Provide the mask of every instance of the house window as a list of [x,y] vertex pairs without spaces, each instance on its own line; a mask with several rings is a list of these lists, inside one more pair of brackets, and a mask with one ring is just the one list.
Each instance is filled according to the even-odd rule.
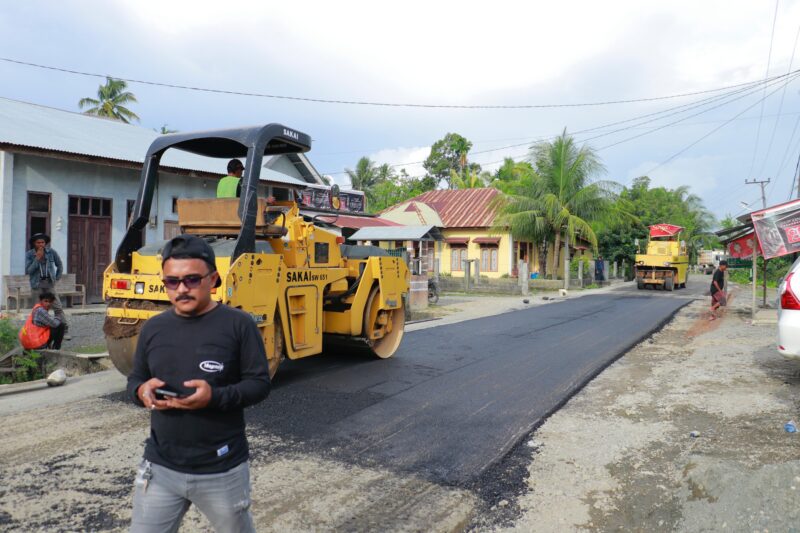
[[462,246],[460,247],[451,247],[451,271],[464,271],[464,263],[467,259],[467,246]]
[[69,196],[69,214],[72,215],[107,218],[111,217],[111,199],[84,197]]
[[496,247],[483,246],[481,249],[481,272],[496,272],[498,268],[498,248]]
[[176,197],[172,197],[171,210],[171,211],[173,214],[177,214],[177,204],[178,198]]
[[48,193],[42,193],[28,192],[27,199],[27,233],[28,237],[38,233],[43,233],[50,234],[51,195]]

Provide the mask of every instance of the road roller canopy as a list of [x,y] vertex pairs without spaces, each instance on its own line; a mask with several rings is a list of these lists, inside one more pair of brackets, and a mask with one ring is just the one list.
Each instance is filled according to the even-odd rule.
[[131,254],[142,246],[142,231],[149,219],[161,158],[167,150],[173,148],[203,156],[223,159],[246,158],[239,203],[242,224],[235,250],[235,256],[255,250],[255,229],[257,205],[257,188],[264,156],[291,153],[301,153],[310,150],[311,136],[280,124],[272,123],[261,126],[214,130],[163,135],[155,139],[148,149],[143,165],[139,190],[130,225],[116,253],[115,260],[119,272],[128,273],[131,269]]

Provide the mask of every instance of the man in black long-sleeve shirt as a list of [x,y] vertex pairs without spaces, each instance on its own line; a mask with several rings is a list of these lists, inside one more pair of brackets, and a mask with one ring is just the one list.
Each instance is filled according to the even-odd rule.
[[[171,240],[162,251],[164,283],[173,308],[148,320],[140,333],[132,372],[128,379],[128,392],[134,402],[151,410],[151,433],[146,443],[143,461],[136,478],[131,532],[176,531],[188,507],[193,503],[208,517],[216,531],[254,531],[250,513],[248,452],[243,409],[266,398],[270,387],[266,355],[262,339],[252,318],[244,312],[219,304],[211,299],[211,289],[220,285],[213,251],[206,241],[194,236],[182,235]],[[177,397],[163,396],[155,389],[168,389],[177,393]]]

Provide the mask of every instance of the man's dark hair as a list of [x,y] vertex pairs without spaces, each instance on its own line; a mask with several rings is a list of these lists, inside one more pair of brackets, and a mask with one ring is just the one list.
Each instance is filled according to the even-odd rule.
[[725,260],[721,260],[719,263],[719,266],[727,266],[728,264],[729,263]]
[[227,166],[227,172],[232,175],[233,173],[244,169],[243,163],[238,159],[231,159]]
[[39,301],[44,301],[46,300],[51,302],[55,301],[55,295],[53,292],[47,291],[42,291],[39,296]]

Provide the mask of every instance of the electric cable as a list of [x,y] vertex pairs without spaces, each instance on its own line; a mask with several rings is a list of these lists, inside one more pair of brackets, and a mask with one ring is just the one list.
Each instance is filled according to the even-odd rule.
[[363,100],[334,99],[239,91],[193,86],[114,76],[58,67],[30,62],[0,56],[0,61],[30,67],[89,77],[118,79],[129,83],[209,93],[266,98],[328,104],[357,105],[387,107],[422,108],[439,109],[531,109],[585,107],[591,107],[656,101],[679,98],[724,91],[748,85],[757,82],[749,82],[711,89],[662,96],[591,102],[545,104],[528,104],[510,105],[496,104],[488,105],[484,104],[472,105],[387,102]]

